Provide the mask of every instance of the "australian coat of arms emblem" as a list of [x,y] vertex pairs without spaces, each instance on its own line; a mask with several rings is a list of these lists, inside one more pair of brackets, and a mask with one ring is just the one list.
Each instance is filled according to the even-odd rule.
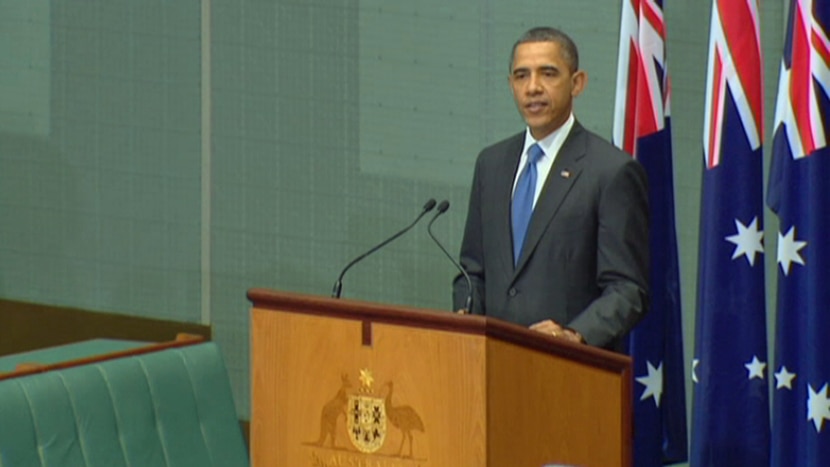
[[[342,375],[340,388],[332,398],[323,406],[320,417],[320,429],[318,438],[314,445],[342,449],[337,445],[338,435],[338,419],[344,415],[346,435],[354,448],[363,453],[375,453],[381,449],[388,437],[390,426],[400,431],[401,439],[396,454],[388,454],[394,457],[413,457],[413,431],[425,432],[423,421],[413,408],[405,405],[395,406],[392,402],[393,384],[390,380],[378,390],[373,389],[374,378],[368,369],[361,369],[359,378],[360,387],[354,388],[347,373]],[[404,444],[408,444],[407,454],[403,454]]]

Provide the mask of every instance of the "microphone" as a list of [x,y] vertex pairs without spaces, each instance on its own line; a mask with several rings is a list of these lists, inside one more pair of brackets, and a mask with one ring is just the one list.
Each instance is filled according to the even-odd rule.
[[448,200],[444,200],[438,205],[436,214],[433,217],[429,223],[427,229],[428,233],[432,239],[441,250],[452,263],[463,275],[466,281],[468,288],[468,294],[465,303],[465,310],[469,313],[472,309],[472,298],[473,290],[471,278],[467,272],[450,254],[434,235],[431,228],[436,219],[447,211],[450,205]]
[[342,286],[342,280],[345,274],[352,266],[389,243],[396,239],[414,227],[420,220],[423,216],[434,208],[436,204],[435,199],[429,199],[423,207],[421,212],[413,222],[406,227],[382,242],[351,261],[343,269],[333,287],[332,296],[334,298],[340,298]]

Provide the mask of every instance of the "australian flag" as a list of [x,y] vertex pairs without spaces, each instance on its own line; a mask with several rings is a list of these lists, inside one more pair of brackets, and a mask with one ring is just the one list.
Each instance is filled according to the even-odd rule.
[[755,0],[715,0],[712,7],[707,72],[703,149],[704,157],[701,200],[695,354],[692,363],[692,378],[694,388],[691,457],[691,466],[768,466],[770,437],[764,275],[762,166],[763,90],[758,8]]
[[634,402],[634,465],[648,467],[687,460],[687,439],[679,279],[674,204],[672,156],[669,103],[670,90],[665,53],[666,30],[661,0],[622,0],[622,7],[614,133],[614,144],[638,159],[648,173],[649,185],[651,262],[650,267],[651,311],[629,336],[628,350],[633,359],[635,381]]
[[777,246],[778,279],[775,358],[774,363],[772,466],[830,466],[830,150],[827,143],[830,97],[830,42],[826,31],[830,21],[830,2],[824,0],[804,1],[793,0],[790,5],[789,23],[780,74],[774,129],[773,157],[768,188],[768,205],[780,219]]

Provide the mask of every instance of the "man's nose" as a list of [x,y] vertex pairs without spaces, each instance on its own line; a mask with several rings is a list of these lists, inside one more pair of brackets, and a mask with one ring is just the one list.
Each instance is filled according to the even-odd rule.
[[532,73],[529,77],[528,81],[527,92],[530,94],[535,94],[541,92],[542,88],[541,84],[541,80],[538,74]]

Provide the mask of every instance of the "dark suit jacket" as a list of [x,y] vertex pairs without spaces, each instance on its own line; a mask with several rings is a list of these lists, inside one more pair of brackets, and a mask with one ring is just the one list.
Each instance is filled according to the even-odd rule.
[[[524,142],[523,132],[484,149],[477,159],[459,261],[473,280],[473,313],[491,316],[526,326],[549,318],[579,332],[590,345],[619,349],[620,338],[631,329],[646,312],[648,303],[648,210],[646,173],[639,163],[603,139],[575,122],[555,160],[533,212],[521,258],[515,268],[512,255],[511,208],[512,188]],[[467,283],[461,275],[454,280],[454,309],[463,308],[467,294]]]

